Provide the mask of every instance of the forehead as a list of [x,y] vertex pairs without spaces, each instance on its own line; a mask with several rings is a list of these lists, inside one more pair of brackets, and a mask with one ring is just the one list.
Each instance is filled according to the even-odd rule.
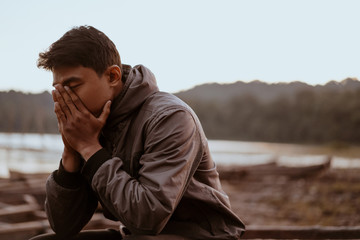
[[64,84],[65,82],[74,81],[83,81],[90,80],[97,76],[96,72],[92,69],[81,66],[72,67],[64,66],[63,66],[55,68],[52,72],[53,72],[53,87],[57,84]]

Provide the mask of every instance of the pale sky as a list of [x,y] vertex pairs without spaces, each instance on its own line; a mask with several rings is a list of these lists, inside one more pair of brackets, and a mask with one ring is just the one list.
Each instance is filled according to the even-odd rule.
[[340,81],[348,77],[360,78],[360,1],[352,0],[244,0],[183,0],[179,1],[161,0],[104,0],[100,1],[88,0],[31,0],[14,0],[10,1],[0,0],[0,92],[12,89],[36,93],[51,89],[52,73],[36,67],[38,53],[45,50],[55,41],[74,26],[91,25],[102,31],[112,39],[119,51],[123,62],[131,65],[142,64],[150,68],[155,74],[160,90],[174,92],[191,88],[196,85],[210,82],[229,83],[241,80],[247,82],[259,80],[271,83],[279,82],[302,81],[311,84],[324,84],[331,80]]

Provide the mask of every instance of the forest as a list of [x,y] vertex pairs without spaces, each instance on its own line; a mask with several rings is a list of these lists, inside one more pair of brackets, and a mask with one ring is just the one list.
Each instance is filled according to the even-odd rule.
[[[360,82],[356,79],[346,79],[340,82],[330,82],[325,85],[311,86],[301,82],[270,84],[257,81],[248,83],[238,82],[231,84],[207,84],[198,86],[192,89],[175,94],[191,106],[198,116],[209,139],[219,139],[253,141],[300,143],[343,143],[360,144]],[[28,94],[12,91],[7,92],[0,92],[0,132],[18,132],[57,133],[57,125],[50,93],[46,92],[39,94]]]
[[32,133],[58,133],[56,116],[53,111],[53,103],[52,98],[49,92],[45,92],[38,94],[33,94],[11,91],[7,92],[0,92],[0,111],[1,115],[0,120],[0,132],[9,132]]
[[227,139],[253,141],[280,142],[313,143],[328,143],[337,142],[360,143],[360,89],[353,91],[344,92],[328,91],[330,92],[317,93],[313,91],[302,91],[297,93],[292,99],[280,96],[269,102],[262,102],[252,95],[247,95],[235,97],[227,102],[223,103],[212,101],[208,102],[185,100],[191,105],[201,121],[208,138],[213,139]]

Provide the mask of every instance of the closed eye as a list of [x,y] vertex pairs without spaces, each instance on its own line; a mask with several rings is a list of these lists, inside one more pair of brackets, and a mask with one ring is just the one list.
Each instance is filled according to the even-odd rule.
[[63,86],[67,86],[71,89],[75,89],[79,87],[79,86],[83,84],[83,83],[80,78],[72,77],[68,79],[63,82]]
[[80,86],[80,83],[79,85],[72,86],[68,86],[72,89],[74,89]]
[[75,84],[71,85],[71,84],[67,86],[71,89],[72,89],[72,90],[77,88],[83,84]]

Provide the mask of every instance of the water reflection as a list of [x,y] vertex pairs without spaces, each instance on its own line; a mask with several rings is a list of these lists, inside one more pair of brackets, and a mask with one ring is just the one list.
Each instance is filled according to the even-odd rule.
[[[280,144],[256,142],[226,141],[214,140],[210,140],[209,145],[213,158],[217,165],[243,165],[245,166],[275,162],[280,165],[295,166],[303,166],[320,164],[327,160],[327,156],[333,156],[332,160],[331,167],[336,168],[360,168],[360,159],[357,157],[343,157],[341,153],[322,146],[311,146],[292,144]],[[40,172],[50,172],[57,168],[59,163],[63,147],[60,135],[52,134],[12,134],[0,133],[0,177],[5,177],[9,176],[9,170],[31,173]],[[360,147],[350,149],[355,156],[360,152]]]

